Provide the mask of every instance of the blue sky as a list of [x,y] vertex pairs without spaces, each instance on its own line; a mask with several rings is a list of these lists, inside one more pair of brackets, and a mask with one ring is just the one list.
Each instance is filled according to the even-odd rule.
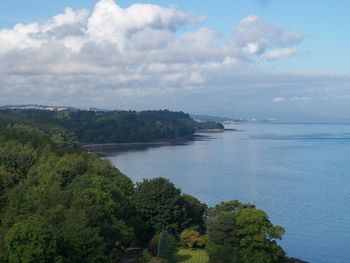
[[[5,39],[2,54],[0,45],[0,59],[10,64],[0,72],[0,83],[5,87],[0,90],[3,99],[0,103],[23,103],[78,104],[73,106],[97,106],[111,108],[160,108],[181,109],[197,113],[233,115],[237,117],[259,117],[263,118],[324,120],[333,119],[347,120],[350,112],[345,107],[350,101],[349,73],[350,55],[350,37],[348,33],[350,1],[261,0],[209,1],[112,1],[70,0],[54,1],[34,0],[30,1],[12,0],[0,2],[0,38]],[[118,8],[125,11],[121,18],[126,27],[118,25],[120,20],[107,21],[102,7],[94,9],[97,3],[117,12]],[[37,67],[34,71],[28,59],[28,65],[14,64],[11,56],[28,58],[30,52],[35,55]],[[84,52],[94,49],[94,62],[106,60],[108,48],[115,56],[109,61],[97,64],[82,62],[88,59]],[[55,44],[67,47],[66,61],[53,57]],[[128,8],[134,3],[153,4],[159,8],[147,9],[144,5],[128,13]],[[58,32],[70,32],[61,38],[51,35],[53,28]],[[82,72],[73,67],[81,67],[81,63],[92,66]],[[92,78],[102,74],[104,81],[93,83]],[[150,15],[154,21],[145,20],[141,23],[137,18]],[[84,39],[72,32],[79,29],[85,34]],[[60,18],[54,21],[53,17],[63,13],[70,19]],[[18,31],[13,28],[20,23],[28,26]],[[130,50],[128,46],[136,44],[133,34],[137,35],[137,48]],[[17,91],[27,95],[27,99],[15,97]],[[135,59],[134,64],[120,64],[120,61]],[[152,47],[147,46],[150,38],[157,39],[157,43],[151,43]],[[155,54],[153,59],[143,60],[151,52]],[[138,57],[140,47],[145,53],[145,45],[148,52]],[[186,67],[187,78],[178,70]],[[188,45],[188,41],[195,41],[198,48]],[[97,25],[104,33],[90,29]],[[86,9],[86,13],[78,15],[78,9]],[[66,12],[65,7],[71,7],[73,13]],[[93,26],[88,25],[88,20],[94,20]],[[96,94],[107,94],[97,99]],[[166,14],[161,23],[158,18]],[[124,99],[111,99],[113,95]],[[218,106],[216,100],[225,102]],[[185,60],[189,53],[193,58]],[[214,63],[220,63],[220,71]],[[85,86],[83,91],[76,85]],[[156,68],[158,75],[150,70]],[[52,87],[44,90],[44,85]],[[206,67],[197,68],[206,63]],[[166,85],[165,79],[171,79]],[[320,114],[320,107],[325,111]],[[100,47],[104,42],[105,48]]]

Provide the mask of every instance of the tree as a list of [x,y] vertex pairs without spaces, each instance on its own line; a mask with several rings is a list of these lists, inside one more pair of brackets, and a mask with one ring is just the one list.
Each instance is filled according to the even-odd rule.
[[242,203],[237,200],[228,200],[230,201],[222,202],[213,208],[208,209],[208,218],[214,218],[214,217],[222,212],[234,212],[245,207],[249,207],[254,208],[255,206],[251,204],[248,204]]
[[134,203],[142,218],[150,227],[152,233],[161,232],[163,229],[174,234],[180,233],[183,227],[184,219],[181,209],[181,193],[168,179],[162,178],[156,178],[150,180],[146,179],[142,182],[137,184],[134,196]]
[[206,246],[205,245],[205,239],[198,231],[191,229],[187,229],[180,233],[180,238],[183,244],[187,247],[192,249],[193,248],[197,248]]
[[231,211],[222,211],[213,218],[210,222],[208,226],[208,240],[207,251],[209,256],[210,262],[217,263],[231,263],[238,262],[238,252],[237,254],[238,241],[236,235],[235,216],[236,218],[235,212]]
[[85,173],[87,169],[87,164],[86,159],[83,154],[79,154],[75,153],[76,154],[67,154],[61,157],[57,162],[55,166],[55,170],[57,174],[61,177],[61,182],[62,186],[65,186],[71,183],[74,179],[76,177]]
[[101,235],[100,236],[99,228],[89,226],[88,223],[89,220],[85,212],[81,209],[70,209],[65,211],[64,219],[58,232],[57,236],[59,248],[64,262],[68,263],[83,262],[87,263],[108,262],[106,250],[106,243]]
[[270,222],[266,213],[257,209],[252,205],[246,205],[236,201],[229,201],[218,205],[213,209],[210,210],[210,217],[208,221],[208,233],[209,239],[207,249],[211,262],[237,262],[248,263],[252,262],[261,263],[273,263],[282,262],[284,255],[284,251],[277,244],[276,240],[281,239],[284,233],[284,229],[279,226],[275,226]]
[[118,187],[117,182],[110,178],[89,174],[85,174],[76,178],[69,186],[69,190],[71,190],[71,207],[76,210],[83,210],[87,217],[87,225],[97,229],[99,234],[103,239],[111,261],[120,255],[132,237],[132,226],[128,226],[127,220],[129,208],[132,209],[128,200],[121,189]]
[[28,145],[23,145],[18,143],[14,141],[10,141],[2,144],[0,141],[0,165],[4,166],[8,172],[12,173],[14,176],[11,183],[14,185],[18,183],[21,180],[25,178],[30,168],[35,164],[37,157],[37,153],[33,149],[33,148]]
[[203,233],[205,230],[205,217],[207,209],[207,205],[203,203],[202,204],[199,200],[192,196],[187,194],[183,194],[182,197],[182,203],[183,201],[182,210],[186,219],[186,227],[189,228],[195,229]]
[[11,182],[11,180],[13,177],[13,175],[8,172],[5,167],[0,165],[0,214],[5,204],[5,198],[4,196],[10,186]]
[[5,239],[5,243],[8,255],[8,259],[10,263],[19,263],[23,262],[34,263],[38,262],[43,263],[60,262],[60,258],[57,253],[56,238],[54,233],[49,224],[40,216],[35,216],[15,224],[7,233]]
[[282,262],[285,254],[281,247],[277,245],[276,240],[281,239],[285,231],[281,226],[275,226],[270,222],[266,213],[260,210],[253,208],[243,208],[237,212],[236,222],[237,232],[237,236],[239,240],[239,251],[241,262],[246,263],[254,262],[259,263],[267,263]]
[[162,231],[160,235],[158,249],[158,253],[157,257],[164,260],[168,263],[173,263],[174,261],[175,247],[170,235],[165,231]]
[[[30,262],[30,260],[37,262],[56,261],[60,259],[65,262],[116,262],[133,235],[133,229],[140,233],[140,221],[135,207],[131,202],[134,187],[132,181],[112,166],[110,162],[104,161],[97,157],[77,150],[65,152],[65,146],[58,143],[53,147],[52,136],[45,136],[44,140],[34,138],[32,143],[31,137],[26,135],[25,127],[19,128],[10,126],[5,129],[0,128],[0,147],[0,164],[0,262],[6,262]],[[53,236],[57,255],[51,260],[44,260],[36,249],[40,247],[36,245],[34,250],[30,246],[35,240],[26,241],[19,233],[35,232],[26,221],[35,217],[44,222],[46,227],[41,230],[48,230]],[[14,249],[16,242],[25,244]],[[50,244],[45,245],[50,253]],[[31,229],[26,232],[24,228]],[[23,137],[17,138],[22,133]],[[24,261],[19,257],[26,258]],[[28,233],[27,238],[31,238]]]

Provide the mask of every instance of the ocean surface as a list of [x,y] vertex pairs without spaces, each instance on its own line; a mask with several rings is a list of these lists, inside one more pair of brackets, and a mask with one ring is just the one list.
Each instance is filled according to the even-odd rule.
[[207,134],[209,139],[178,146],[170,146],[115,152],[107,157],[124,173],[136,181],[160,176],[168,178],[185,193],[191,194],[209,205],[214,205],[222,201],[234,199],[255,204],[268,213],[272,222],[286,228],[286,234],[280,243],[288,255],[317,263],[350,263],[350,124],[275,124],[266,123],[264,124],[241,124],[227,127],[242,130],[234,132],[230,131],[217,134]]

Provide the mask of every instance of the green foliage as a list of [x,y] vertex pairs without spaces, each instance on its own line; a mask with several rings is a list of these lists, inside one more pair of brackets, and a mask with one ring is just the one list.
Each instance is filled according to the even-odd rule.
[[198,232],[198,231],[191,229],[187,229],[183,231],[182,231],[180,235],[180,238],[182,242],[187,248],[191,248],[191,249],[195,248],[199,248],[204,247],[206,242],[205,237]]
[[235,217],[235,213],[232,211],[221,211],[211,220],[208,229],[208,237],[209,241],[207,247],[210,262],[220,263],[231,262],[237,262],[237,251],[238,241],[236,236]]
[[284,257],[284,253],[281,247],[277,246],[276,239],[281,239],[285,231],[281,226],[273,226],[265,212],[252,208],[244,208],[237,212],[236,220],[237,232],[237,236],[239,240],[239,253],[242,263],[256,262],[259,263],[282,262]]
[[[121,254],[133,238],[143,241],[149,240],[153,236],[150,247],[150,252],[159,258],[150,258],[145,254],[143,259],[152,262],[172,262],[177,244],[175,238],[181,233],[180,238],[190,248],[202,246],[204,242],[203,233],[208,230],[207,250],[210,261],[216,263],[245,262],[270,263],[281,262],[285,252],[277,245],[277,240],[282,238],[285,230],[281,227],[272,225],[266,214],[251,205],[233,201],[222,203],[208,210],[206,205],[189,195],[181,195],[181,191],[165,178],[157,178],[139,183],[135,187],[132,181],[115,168],[110,162],[78,150],[74,134],[81,140],[95,140],[95,136],[100,135],[96,140],[127,141],[141,140],[145,141],[161,138],[176,138],[193,133],[193,122],[185,113],[172,113],[167,111],[98,113],[94,112],[21,112],[0,112],[0,262],[10,263],[15,262],[90,262],[118,262]],[[162,235],[153,235],[162,231]],[[22,124],[36,125],[31,127]]]
[[176,251],[176,245],[174,240],[166,231],[162,231],[160,235],[158,248],[158,252],[157,257],[164,260],[168,263],[173,263],[174,261],[174,255]]
[[57,149],[64,147],[74,148],[76,145],[76,137],[80,142],[87,143],[138,142],[147,142],[157,140],[171,140],[181,138],[192,138],[194,131],[194,122],[189,115],[182,112],[172,112],[167,110],[138,112],[134,111],[121,111],[99,112],[78,110],[74,111],[55,112],[35,110],[0,110],[0,126],[4,126],[15,123],[25,124],[31,126],[38,127],[48,133],[50,141],[54,144]]
[[158,248],[159,242],[160,234],[155,234],[150,241],[148,245],[148,249],[152,255],[153,256],[157,256],[158,252]]
[[255,206],[251,204],[244,204],[240,202],[237,200],[229,200],[231,201],[222,202],[213,208],[208,209],[208,213],[209,219],[214,217],[222,212],[233,212],[243,208],[248,207],[254,208]]
[[[7,171],[7,169],[3,166],[0,165],[0,214],[1,212],[1,211],[4,207],[6,202],[5,193],[7,193],[8,190],[12,183],[12,179],[14,176],[14,175]],[[1,223],[1,218],[0,221]]]
[[152,257],[151,253],[146,249],[142,250],[142,251],[139,257],[138,258],[138,263],[149,263],[151,261]]
[[195,229],[201,232],[204,232],[206,227],[205,226],[205,218],[207,209],[207,205],[203,203],[202,204],[199,200],[192,196],[187,194],[183,194],[182,197],[182,204],[183,202],[182,210],[185,215],[186,221],[186,227]]
[[34,216],[30,218],[14,225],[7,233],[5,237],[5,242],[9,263],[19,263],[23,262],[30,263],[30,262],[34,263],[41,262],[41,263],[60,262],[60,258],[57,253],[57,247],[55,234],[48,223],[41,217],[37,216]]
[[181,192],[168,180],[164,178],[156,178],[150,180],[146,179],[142,182],[137,184],[134,197],[134,202],[143,220],[151,227],[150,231],[154,233],[160,232],[164,229],[174,234],[180,233],[182,229],[182,225],[185,220],[181,208],[182,203],[181,200]]
[[54,168],[56,173],[60,176],[60,180],[61,184],[63,187],[71,183],[74,179],[77,174],[84,174],[87,170],[87,158],[80,154],[75,153],[73,154],[67,154],[61,157],[57,162]]
[[269,220],[267,214],[251,205],[245,205],[235,201],[230,201],[219,205],[211,210],[211,217],[208,222],[209,240],[207,248],[210,260],[210,262],[237,262],[248,263],[252,262],[263,263],[267,263],[282,262],[284,255],[282,248],[277,245],[276,240],[281,239],[284,233],[284,229],[279,226],[273,226]]
[[69,209],[64,212],[63,221],[60,225],[57,237],[60,250],[64,262],[70,263],[81,262],[108,262],[108,258],[106,252],[106,243],[101,235],[98,227],[91,227],[89,224],[89,219],[83,209],[80,210],[76,209]]
[[197,130],[214,129],[220,129],[220,130],[224,129],[224,125],[218,122],[210,121],[206,121],[208,122],[195,122],[195,127]]
[[30,146],[26,145],[19,144],[15,142],[11,142],[2,143],[2,145],[0,141],[0,165],[4,167],[9,172],[13,174],[14,176],[11,183],[13,185],[17,184],[21,179],[24,179],[29,170],[35,163],[37,159],[37,154]]
[[[35,133],[43,137],[43,141],[30,141],[30,136],[26,136],[25,127],[10,126],[0,131],[0,155],[0,262],[54,262],[58,260],[65,262],[116,262],[134,234],[134,229],[138,230],[141,221],[135,207],[132,203],[133,185],[132,181],[116,169],[107,161],[102,160],[96,156],[77,151],[72,151],[51,141],[50,136],[46,136],[44,132],[28,129],[29,134]],[[38,242],[45,238],[42,244],[48,249],[43,252]],[[19,139],[14,134],[22,135],[29,140],[26,142]]]

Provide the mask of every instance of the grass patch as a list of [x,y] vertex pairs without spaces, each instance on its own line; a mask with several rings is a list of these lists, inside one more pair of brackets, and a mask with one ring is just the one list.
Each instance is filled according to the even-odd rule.
[[209,261],[208,255],[207,254],[205,250],[201,249],[192,250],[188,249],[181,249],[176,253],[175,258],[175,262],[180,263],[208,263]]

